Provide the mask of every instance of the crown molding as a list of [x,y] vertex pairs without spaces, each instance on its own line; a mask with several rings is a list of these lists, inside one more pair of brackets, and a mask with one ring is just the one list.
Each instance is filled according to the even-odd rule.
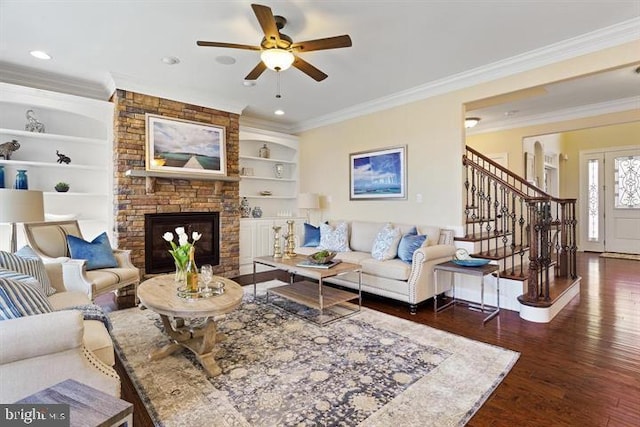
[[73,95],[105,101],[109,99],[112,93],[113,81],[109,75],[103,76],[102,81],[91,81],[65,75],[47,72],[42,72],[31,68],[5,62],[0,62],[0,74],[2,82],[20,86]]
[[440,79],[403,91],[365,103],[363,103],[303,122],[291,127],[290,131],[296,133],[339,122],[417,101],[512,75],[626,43],[640,39],[640,17],[629,20],[518,55],[480,67]]
[[270,131],[278,133],[292,134],[292,127],[286,124],[274,122],[269,120],[259,118],[243,115],[241,115],[239,121],[240,127],[252,128]]
[[517,128],[532,126],[549,123],[555,123],[613,113],[635,110],[640,110],[640,96],[639,96],[570,108],[515,118],[509,118],[491,123],[490,127],[484,128],[482,125],[481,128],[476,127],[466,130],[467,135],[475,135]]

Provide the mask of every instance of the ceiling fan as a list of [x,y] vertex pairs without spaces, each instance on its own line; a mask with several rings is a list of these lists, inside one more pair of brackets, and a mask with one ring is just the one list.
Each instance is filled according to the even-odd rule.
[[252,4],[251,6],[265,35],[260,46],[206,41],[197,41],[197,46],[214,47],[220,47],[261,51],[261,60],[251,72],[246,76],[244,80],[255,80],[268,68],[278,72],[285,70],[292,65],[317,81],[321,81],[329,76],[297,55],[298,54],[311,51],[332,49],[352,46],[350,35],[344,35],[301,42],[293,42],[292,38],[280,32],[287,22],[283,16],[274,16],[270,8],[262,5]]

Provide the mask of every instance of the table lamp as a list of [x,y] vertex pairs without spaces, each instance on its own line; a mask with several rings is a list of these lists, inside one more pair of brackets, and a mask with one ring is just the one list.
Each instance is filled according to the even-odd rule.
[[310,224],[310,209],[319,209],[320,206],[319,201],[319,194],[315,193],[300,193],[298,199],[298,208],[307,210],[307,217],[306,222]]
[[11,239],[10,248],[11,252],[16,252],[17,248],[16,231],[16,223],[20,223],[37,221],[44,221],[43,191],[5,189],[0,189],[0,223],[11,223]]

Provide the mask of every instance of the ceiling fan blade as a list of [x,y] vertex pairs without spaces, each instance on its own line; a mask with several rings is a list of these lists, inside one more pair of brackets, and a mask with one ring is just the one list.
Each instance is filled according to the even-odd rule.
[[274,45],[277,45],[279,43],[280,39],[279,31],[277,27],[276,22],[271,9],[266,6],[256,4],[252,4],[251,6],[262,29],[264,33],[267,40],[275,42]]
[[294,61],[292,65],[300,70],[318,82],[325,79],[329,76],[323,72],[309,63],[300,58],[296,56]]
[[266,66],[261,60],[254,68],[245,78],[245,80],[255,80],[266,70]]
[[303,52],[348,47],[352,47],[352,42],[349,35],[338,36],[295,43],[291,45],[291,50],[298,52]]
[[258,46],[247,45],[241,44],[227,43],[219,42],[201,41],[197,41],[197,46],[212,47],[219,47],[228,48],[241,49],[258,51],[262,49]]

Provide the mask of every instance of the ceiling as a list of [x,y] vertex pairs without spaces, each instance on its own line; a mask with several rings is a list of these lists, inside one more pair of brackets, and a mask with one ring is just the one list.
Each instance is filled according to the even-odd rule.
[[[419,0],[391,1],[311,1],[307,0],[259,1],[289,21],[282,31],[298,41],[350,34],[353,47],[304,53],[303,58],[329,75],[326,80],[318,83],[293,67],[281,73],[281,99],[275,97],[277,89],[276,73],[267,69],[252,88],[243,85],[243,79],[259,60],[259,52],[196,46],[196,40],[203,40],[258,45],[263,36],[249,1],[191,1],[114,0],[56,1],[0,0],[0,80],[41,87],[57,85],[72,93],[83,93],[106,99],[113,88],[127,89],[239,113],[256,122],[268,122],[275,128],[294,131],[312,127],[324,119],[342,117],[408,94],[416,94],[423,88],[486,69],[492,65],[580,39],[588,40],[588,35],[622,25],[633,29],[637,39],[640,26],[640,0],[597,1],[517,0],[465,1]],[[567,96],[560,95],[539,109],[576,107],[577,99],[567,103]],[[29,55],[30,50],[44,50],[53,57],[49,61],[38,60]],[[179,65],[166,65],[161,59],[168,56],[179,58]],[[597,102],[612,101],[604,88],[597,97]],[[508,108],[526,111],[526,105],[513,105]],[[579,99],[580,104],[594,101],[585,95]],[[275,109],[285,110],[285,116],[274,116]],[[503,110],[487,111],[482,114],[503,114]],[[589,83],[580,90],[589,91],[593,85]]]

